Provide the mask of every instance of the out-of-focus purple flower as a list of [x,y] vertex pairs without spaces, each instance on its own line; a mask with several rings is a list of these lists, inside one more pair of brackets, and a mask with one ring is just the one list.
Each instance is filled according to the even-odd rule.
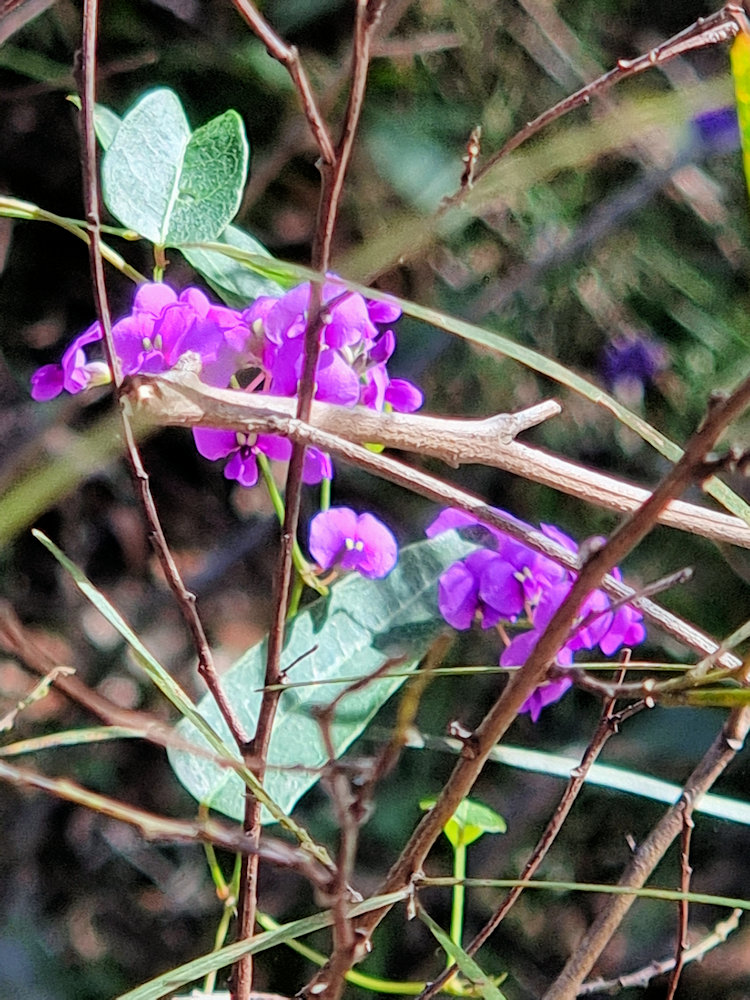
[[693,127],[706,152],[711,153],[721,153],[733,151],[740,147],[740,135],[736,107],[732,105],[716,109],[708,110],[695,116],[692,121]]
[[[525,663],[552,618],[570,591],[577,574],[497,529],[487,527],[490,547],[477,550],[448,568],[439,578],[438,605],[445,620],[457,629],[467,629],[478,617],[483,628],[513,625],[524,615],[531,627],[515,635],[500,655],[501,666],[520,667]],[[639,644],[646,636],[640,613],[628,605],[613,608],[606,592],[596,589],[588,595],[579,610],[576,623],[569,637],[554,657],[559,667],[571,666],[575,652],[583,649],[592,650],[598,645],[604,655],[611,655],[622,646]],[[535,722],[542,707],[558,699],[570,686],[570,679],[565,678],[541,685],[521,710],[530,712]],[[481,524],[475,517],[449,508],[443,511],[426,531],[431,538],[445,530],[465,528]],[[545,535],[573,553],[579,551],[574,541],[555,526],[545,524],[540,527]]]
[[309,550],[321,569],[329,569],[336,564],[345,570],[353,569],[370,578],[383,578],[395,567],[398,557],[398,545],[391,531],[371,513],[356,514],[352,509],[345,507],[332,507],[315,515],[310,524]]
[[642,394],[643,389],[660,373],[667,367],[668,362],[667,353],[664,347],[646,334],[615,337],[604,349],[601,362],[601,371],[606,383],[612,390],[629,396]]

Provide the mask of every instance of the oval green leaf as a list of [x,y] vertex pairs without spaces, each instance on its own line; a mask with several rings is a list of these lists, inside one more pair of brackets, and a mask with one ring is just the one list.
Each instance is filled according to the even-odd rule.
[[[283,295],[287,287],[261,273],[250,265],[213,249],[203,248],[199,246],[183,246],[179,249],[194,269],[199,273],[228,306],[242,309],[261,295],[279,297]],[[272,258],[267,249],[253,237],[235,225],[229,225],[215,242],[244,251],[252,255]]]
[[[415,667],[437,635],[446,628],[437,606],[437,579],[446,568],[476,547],[451,531],[403,549],[396,569],[383,580],[369,580],[352,573],[332,586],[328,597],[317,601],[290,622],[281,666],[289,669],[287,689],[281,695],[269,751],[269,767],[263,784],[268,794],[284,811],[291,811],[298,799],[318,781],[327,756],[316,715],[358,679],[374,674],[390,659],[399,661],[393,668],[401,675]],[[237,776],[202,757],[170,749],[170,762],[179,780],[196,799],[239,821],[244,815],[244,786]],[[404,680],[404,676],[390,677],[386,673],[341,698],[329,732],[336,755],[342,754]],[[222,678],[225,692],[247,733],[255,732],[268,648],[265,641],[249,650]],[[226,735],[226,728],[211,696],[205,696],[197,709],[209,725]],[[202,747],[206,744],[187,719],[177,726],[178,737]],[[263,822],[273,821],[264,810]]]
[[179,98],[169,88],[159,88],[148,92],[129,110],[113,135],[107,134],[105,140],[112,138],[102,161],[102,185],[104,201],[111,213],[124,225],[160,246],[217,239],[238,210],[247,172],[249,151],[241,117],[234,111],[228,111],[192,133]]

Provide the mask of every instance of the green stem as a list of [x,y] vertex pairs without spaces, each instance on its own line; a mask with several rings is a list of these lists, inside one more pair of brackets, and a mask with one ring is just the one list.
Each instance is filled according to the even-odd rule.
[[[385,980],[351,969],[345,975],[346,981],[352,985],[377,993],[407,996],[417,996],[424,991],[426,984],[422,982],[402,982]],[[285,942],[290,948],[310,961],[321,967],[328,961],[327,957],[299,941],[293,939]],[[257,916],[257,921],[264,930],[275,930],[280,926],[274,919],[267,915],[259,912]],[[442,992],[458,996],[464,995],[460,987],[448,983],[442,988]]]
[[[80,223],[76,220],[66,218],[40,208],[34,204],[3,195],[0,199],[0,216],[31,221],[42,221],[57,225],[88,244],[90,239],[85,223]],[[146,278],[124,260],[119,254],[106,244],[101,243],[102,257],[137,284],[145,282]],[[117,234],[124,235],[124,231]]]
[[323,478],[320,485],[320,510],[325,511],[330,508],[331,498],[331,480]]
[[[465,843],[459,842],[454,849],[454,861],[453,870],[454,878],[458,880],[454,887],[453,892],[450,931],[450,937],[453,942],[460,947],[462,946],[465,897],[465,888],[463,881],[466,876],[466,861],[467,849]],[[447,955],[447,966],[451,967],[454,963],[452,957]]]
[[[272,474],[269,459],[260,452],[257,456],[258,464],[280,525],[284,523],[284,502]],[[293,560],[295,568],[303,583],[310,587],[323,596],[327,595],[328,589],[314,575],[309,564],[302,553],[296,538],[293,544]]]
[[[223,901],[223,911],[215,934],[214,951],[218,951],[225,944],[231,921],[236,911],[236,905],[241,867],[242,855],[236,855],[234,869],[230,883],[226,882],[218,862],[212,845],[204,844],[211,874],[217,890],[217,894]],[[212,995],[215,989],[217,969],[204,976],[203,992],[207,995]]]

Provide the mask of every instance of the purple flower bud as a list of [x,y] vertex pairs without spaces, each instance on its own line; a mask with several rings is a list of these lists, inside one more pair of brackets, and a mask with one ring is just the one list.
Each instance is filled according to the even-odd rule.
[[101,339],[101,330],[99,324],[95,323],[73,341],[65,351],[60,365],[44,365],[31,376],[31,396],[38,401],[44,401],[54,398],[64,390],[75,395],[91,385],[101,385],[110,382],[110,375],[108,367],[104,361],[88,361],[83,348]]
[[667,367],[668,360],[665,348],[646,334],[615,337],[604,349],[601,362],[601,371],[605,381],[612,390],[631,393],[635,390],[640,392],[661,372]]
[[313,517],[310,527],[309,549],[313,557],[323,570],[339,565],[344,570],[354,569],[369,578],[383,578],[395,567],[398,557],[398,547],[395,537],[383,523],[370,513],[357,514],[348,507],[334,507],[319,513]]
[[693,118],[694,129],[708,153],[717,153],[729,152],[740,148],[740,134],[736,107],[732,105],[722,108],[709,110],[699,114]]

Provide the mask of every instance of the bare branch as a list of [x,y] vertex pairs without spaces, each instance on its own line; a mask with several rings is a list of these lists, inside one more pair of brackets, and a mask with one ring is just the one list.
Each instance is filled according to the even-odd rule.
[[[672,970],[675,963],[674,958],[650,962],[646,967],[612,980],[598,979],[583,983],[576,996],[588,996],[598,993],[612,995],[621,990],[630,988],[647,986],[651,980]],[[729,917],[717,923],[711,934],[683,953],[684,964],[694,961],[700,961],[707,953],[725,942],[730,934],[737,929],[743,910],[735,909]]]
[[[619,885],[637,889],[642,887],[682,827],[684,802],[688,800],[695,805],[717,780],[742,747],[750,725],[750,709],[742,708],[731,712],[724,726],[711,747],[691,775],[683,789],[683,796],[665,815],[637,851],[620,880]],[[543,1000],[574,1000],[580,990],[581,984],[636,898],[628,895],[611,897],[556,981],[544,996]]]
[[[295,405],[293,399],[215,389],[203,385],[194,373],[182,370],[158,376],[138,376],[130,380],[129,394],[137,410],[160,425],[217,427],[253,433],[278,433],[298,441],[303,433],[311,444],[337,452],[317,431],[362,444],[376,441],[386,447],[437,457],[452,467],[476,463],[501,469],[617,512],[633,512],[650,497],[647,490],[514,440],[516,434],[560,412],[559,404],[550,400],[514,414],[503,414],[481,420],[449,419],[416,414],[379,413],[360,406],[350,409],[316,401],[312,405],[309,425],[294,420]],[[659,513],[658,522],[718,541],[750,548],[750,527],[740,518],[674,499]]]
[[67,779],[50,778],[31,770],[14,766],[0,760],[0,780],[25,788],[34,788],[83,806],[101,814],[137,827],[144,838],[151,841],[174,843],[209,843],[235,853],[256,853],[273,864],[298,871],[318,886],[327,885],[330,876],[328,872],[305,852],[276,839],[266,839],[262,846],[255,845],[243,830],[210,819],[191,821],[174,819],[149,812],[91,791]]
[[84,0],[81,84],[83,131],[82,163],[85,207],[90,236],[89,248],[94,295],[100,324],[102,328],[106,359],[112,374],[116,397],[119,404],[127,456],[149,530],[149,537],[193,640],[199,660],[198,669],[238,744],[246,740],[243,728],[224,695],[204,630],[195,606],[195,596],[185,587],[167,543],[150,490],[149,479],[142,462],[123,396],[123,379],[113,337],[103,266],[96,139],[94,122],[96,99],[96,63],[98,0]]

